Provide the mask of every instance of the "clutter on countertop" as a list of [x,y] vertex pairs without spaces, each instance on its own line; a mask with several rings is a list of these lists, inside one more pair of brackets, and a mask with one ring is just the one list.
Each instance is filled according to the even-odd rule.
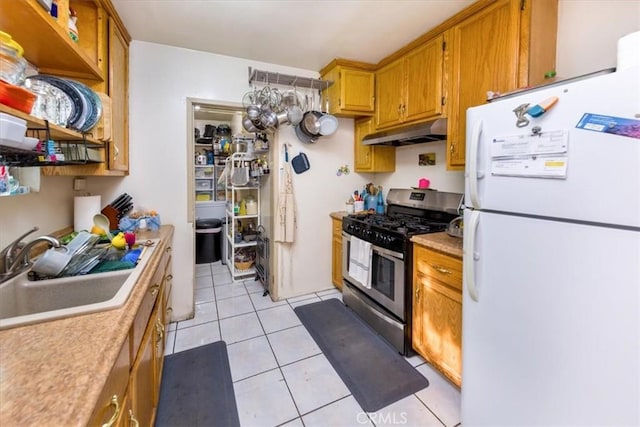
[[362,191],[355,190],[348,200],[346,201],[345,210],[349,213],[355,213],[365,211],[370,211],[374,213],[383,214],[385,213],[385,205],[382,186],[377,186],[372,183],[367,183]]
[[148,211],[143,211],[133,212],[121,218],[119,222],[119,229],[123,231],[127,231],[131,232],[148,230],[153,231],[157,231],[161,224],[160,215],[154,210],[150,210]]

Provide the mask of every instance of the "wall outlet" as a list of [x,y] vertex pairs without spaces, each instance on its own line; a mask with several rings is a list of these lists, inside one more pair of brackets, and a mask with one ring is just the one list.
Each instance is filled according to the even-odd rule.
[[86,190],[86,179],[80,178],[75,178],[73,182],[73,189],[77,191]]

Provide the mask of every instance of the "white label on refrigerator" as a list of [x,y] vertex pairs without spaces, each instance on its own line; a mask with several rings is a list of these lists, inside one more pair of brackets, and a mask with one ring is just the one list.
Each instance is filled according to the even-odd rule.
[[544,178],[566,178],[568,158],[568,130],[557,130],[534,134],[527,134],[493,138],[491,149],[491,171],[492,175],[531,177]]

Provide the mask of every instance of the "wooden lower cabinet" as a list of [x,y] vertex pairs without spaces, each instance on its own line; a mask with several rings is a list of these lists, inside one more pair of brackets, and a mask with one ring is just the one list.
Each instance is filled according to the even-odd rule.
[[462,357],[461,352],[462,320],[462,260],[429,249],[419,245],[414,245],[414,251],[412,335],[413,348],[457,386],[461,386]]
[[332,237],[332,282],[337,289],[342,290],[342,223],[341,219],[332,218],[332,230],[333,228]]
[[88,426],[150,426],[154,424],[159,398],[166,340],[165,331],[170,318],[168,309],[172,285],[171,262],[171,247],[168,246],[146,292],[129,332],[103,389]]
[[128,335],[123,344],[107,380],[99,397],[88,425],[92,426],[113,425],[117,425],[118,420],[122,419],[123,409],[127,400],[126,395],[130,369],[130,340]]
[[[150,322],[144,336],[136,359],[131,370],[129,387],[130,387],[131,410],[133,415],[142,426],[151,426],[154,416],[156,404],[155,399],[156,382],[154,372],[154,346],[156,333],[155,330],[155,317],[152,315]],[[156,307],[154,313],[158,312]]]

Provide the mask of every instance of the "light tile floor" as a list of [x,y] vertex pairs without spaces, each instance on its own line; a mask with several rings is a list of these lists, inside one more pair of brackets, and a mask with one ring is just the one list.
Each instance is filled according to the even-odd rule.
[[324,291],[275,302],[268,296],[263,296],[263,287],[252,278],[242,281],[233,282],[226,266],[218,263],[196,265],[195,316],[191,319],[169,324],[166,355],[221,340],[226,341],[240,422],[243,427],[354,426],[456,426],[460,424],[460,391],[420,357],[414,356],[406,359],[430,381],[430,386],[375,413],[364,412],[292,310],[297,306],[330,298],[342,299],[339,291],[330,287]]

